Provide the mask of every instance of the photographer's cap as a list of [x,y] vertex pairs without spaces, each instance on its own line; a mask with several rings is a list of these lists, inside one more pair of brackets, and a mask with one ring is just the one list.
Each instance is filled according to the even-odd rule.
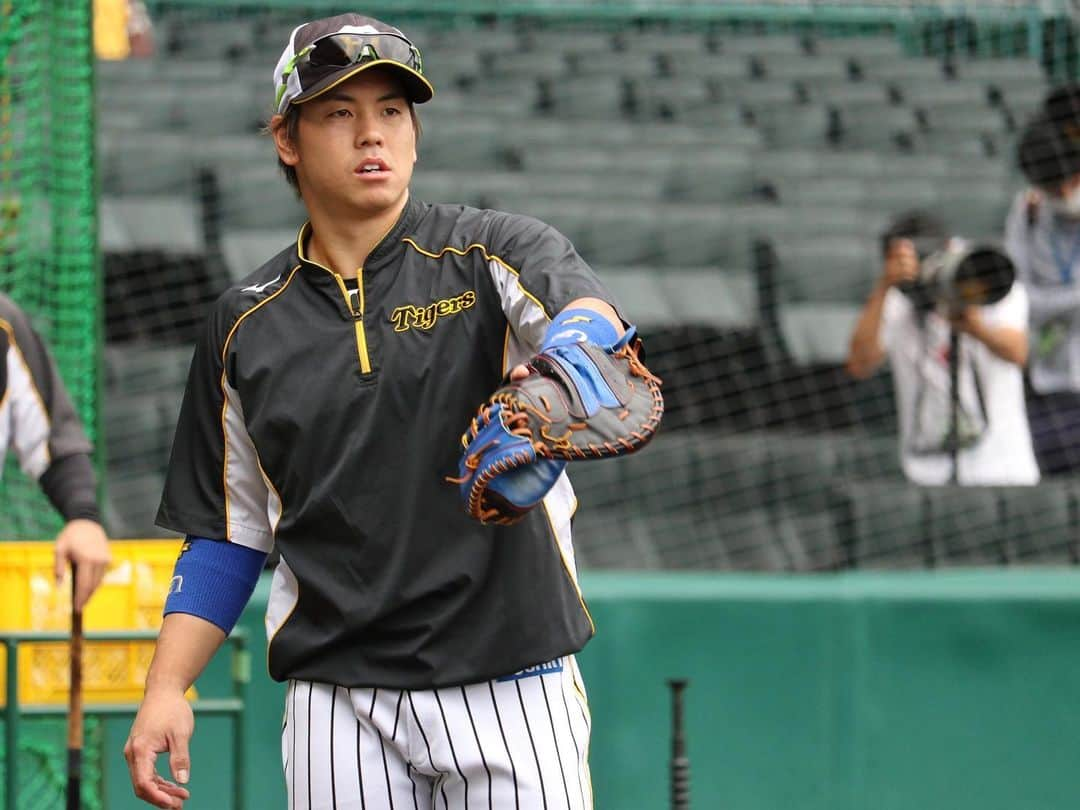
[[423,74],[422,59],[418,48],[398,29],[372,18],[353,13],[347,13],[302,24],[294,29],[274,71],[275,112],[285,113],[290,104],[299,104],[316,97],[366,69],[378,66],[393,68],[402,81],[411,103],[425,103],[433,97],[434,89]]

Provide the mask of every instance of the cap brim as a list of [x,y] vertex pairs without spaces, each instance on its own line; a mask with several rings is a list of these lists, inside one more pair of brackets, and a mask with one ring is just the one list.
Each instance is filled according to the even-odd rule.
[[349,67],[324,79],[311,88],[292,99],[290,104],[297,104],[312,100],[363,71],[375,67],[386,67],[394,69],[402,80],[410,101],[417,104],[429,101],[434,95],[434,88],[422,74],[395,60],[378,59]]

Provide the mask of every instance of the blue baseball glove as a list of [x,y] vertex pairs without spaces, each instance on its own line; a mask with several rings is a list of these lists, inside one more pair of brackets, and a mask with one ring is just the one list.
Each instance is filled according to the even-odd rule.
[[567,461],[595,459],[634,453],[653,437],[664,411],[659,379],[649,372],[639,358],[640,341],[631,327],[617,343],[606,348],[584,341],[546,347],[527,364],[528,376],[521,380],[506,382],[482,405],[462,439],[465,450],[459,463],[459,477],[451,480],[459,485],[466,512],[481,522],[504,525],[514,524],[541,501],[561,474]]

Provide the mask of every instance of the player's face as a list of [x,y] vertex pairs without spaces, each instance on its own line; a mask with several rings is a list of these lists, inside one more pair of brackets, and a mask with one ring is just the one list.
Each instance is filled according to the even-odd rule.
[[414,124],[403,88],[392,74],[371,68],[351,78],[323,95],[301,105],[298,139],[282,159],[296,168],[302,194],[309,207],[317,200],[319,206],[338,211],[347,210],[362,216],[372,216],[403,205],[417,156]]

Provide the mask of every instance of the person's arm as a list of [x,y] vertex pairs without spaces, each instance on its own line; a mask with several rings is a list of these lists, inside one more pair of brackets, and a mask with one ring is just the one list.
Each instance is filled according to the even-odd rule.
[[970,335],[984,344],[997,357],[1021,367],[1026,364],[1028,355],[1028,335],[1026,330],[1012,326],[988,324],[979,312],[977,307],[968,307],[951,321],[957,330]]
[[[147,677],[145,693],[124,748],[134,790],[137,797],[159,808],[181,808],[191,793],[181,785],[188,783],[191,768],[189,742],[194,730],[193,712],[184,695],[203,671],[226,637],[224,630],[207,620],[187,613],[176,613],[165,616]],[[160,776],[155,769],[156,756],[168,751],[173,783]]]
[[1032,244],[1034,240],[1035,226],[1043,200],[1037,191],[1030,190],[1017,196],[1007,218],[1005,226],[1004,247],[1015,266],[1018,280],[1025,287],[1029,304],[1030,322],[1033,328],[1037,329],[1047,322],[1070,314],[1080,307],[1080,287],[1062,284],[1043,284],[1036,281],[1032,273],[1031,262]]
[[104,577],[110,558],[107,539],[103,528],[98,505],[96,476],[90,459],[91,447],[52,356],[43,340],[20,309],[7,297],[0,299],[0,335],[4,344],[6,393],[11,423],[12,447],[24,472],[36,480],[49,501],[65,520],[65,525],[55,539],[54,572],[58,585],[71,564],[76,569],[75,609],[82,610]]
[[124,750],[136,796],[161,808],[181,807],[180,800],[187,798],[187,791],[159,777],[153,768],[156,755],[168,750],[173,778],[181,785],[187,783],[191,765],[187,746],[194,729],[193,715],[183,695],[197,679],[238,620],[253,591],[267,556],[265,552],[227,541],[188,536],[178,557],[164,610],[165,616],[147,678],[144,696]]
[[918,259],[913,243],[908,240],[895,240],[889,249],[881,277],[869,297],[857,321],[851,338],[848,357],[845,367],[849,374],[858,379],[864,379],[872,375],[885,360],[886,352],[881,340],[881,332],[886,299],[889,289],[902,282],[915,280],[918,274]]

